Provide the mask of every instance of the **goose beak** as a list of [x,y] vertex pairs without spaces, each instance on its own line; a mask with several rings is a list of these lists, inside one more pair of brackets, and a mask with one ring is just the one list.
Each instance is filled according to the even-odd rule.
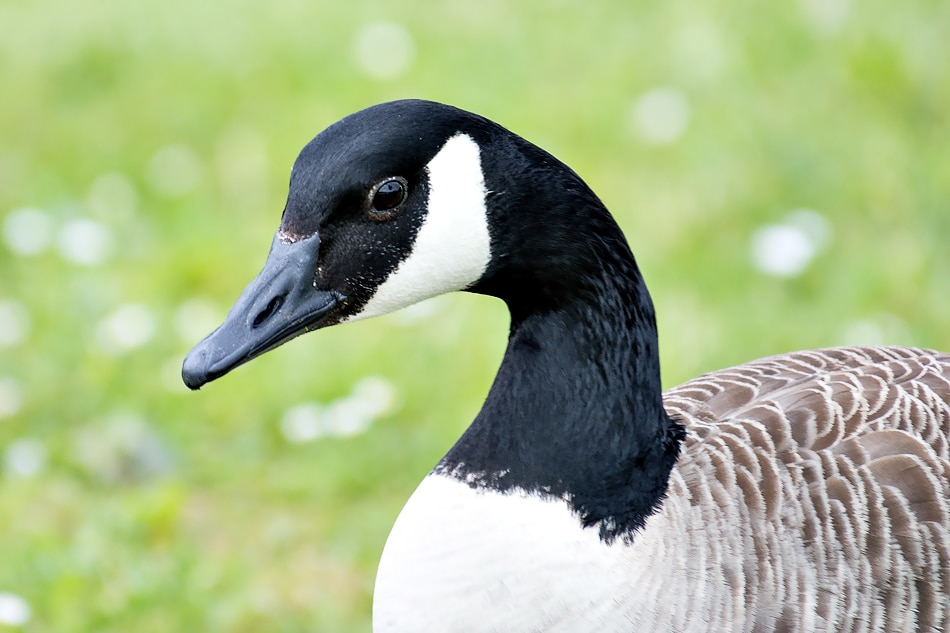
[[195,346],[183,361],[182,378],[186,386],[194,390],[258,356],[277,347],[299,335],[326,325],[335,307],[343,303],[344,298],[340,293],[317,289],[316,278],[319,237],[315,235],[293,242],[285,242],[276,235],[262,271],[245,289],[226,317],[224,323]]

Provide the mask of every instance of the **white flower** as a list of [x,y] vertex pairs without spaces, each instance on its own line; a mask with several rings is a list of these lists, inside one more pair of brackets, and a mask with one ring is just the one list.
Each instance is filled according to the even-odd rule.
[[47,212],[34,208],[23,208],[12,211],[5,217],[3,227],[4,240],[11,251],[21,255],[36,255],[47,249],[51,240],[53,229],[53,221]]
[[293,443],[304,443],[316,439],[324,434],[322,414],[323,409],[320,404],[311,402],[297,405],[288,409],[284,414],[280,423],[281,432],[287,440]]
[[356,59],[363,71],[376,79],[391,79],[404,74],[408,69],[415,55],[415,47],[412,37],[402,25],[392,22],[372,22],[361,27],[356,34],[354,46]]
[[66,260],[79,265],[90,266],[102,263],[110,257],[113,251],[114,241],[111,229],[104,224],[95,220],[83,218],[69,221],[61,229],[59,233],[58,246],[60,253]]
[[0,592],[0,624],[12,627],[19,627],[28,623],[31,618],[32,614],[30,606],[25,599],[15,594],[8,592]]
[[690,120],[690,107],[684,95],[678,90],[668,87],[658,87],[640,96],[633,104],[630,121],[634,132],[646,145],[666,145],[676,142],[684,133]]
[[46,466],[46,446],[38,440],[29,438],[21,438],[10,443],[4,452],[3,459],[3,469],[7,475],[15,477],[29,477],[38,473]]
[[392,410],[397,400],[397,391],[389,380],[375,376],[369,376],[358,381],[350,394],[324,405],[313,402],[303,403],[290,408],[284,414],[280,423],[281,432],[288,441],[295,443],[309,442],[324,436],[343,437],[351,437],[365,432],[378,417]]
[[831,232],[827,222],[821,214],[809,209],[798,209],[788,214],[782,223],[763,226],[753,233],[750,248],[753,265],[762,272],[779,277],[793,277],[802,273],[817,253],[828,245],[831,239]]
[[108,354],[115,355],[120,355],[146,344],[152,337],[155,330],[155,319],[147,307],[139,304],[126,304],[117,308],[104,319],[98,327],[96,339],[101,349]]

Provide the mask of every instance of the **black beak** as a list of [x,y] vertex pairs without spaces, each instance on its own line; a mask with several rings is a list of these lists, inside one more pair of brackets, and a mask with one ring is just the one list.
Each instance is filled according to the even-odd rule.
[[245,289],[228,314],[223,324],[194,347],[185,358],[182,369],[183,382],[191,389],[196,389],[254,358],[281,345],[299,335],[326,325],[335,307],[341,305],[345,298],[337,292],[320,290],[316,286],[316,277],[319,237],[314,235],[294,242],[286,242],[275,236],[269,255],[261,272]]

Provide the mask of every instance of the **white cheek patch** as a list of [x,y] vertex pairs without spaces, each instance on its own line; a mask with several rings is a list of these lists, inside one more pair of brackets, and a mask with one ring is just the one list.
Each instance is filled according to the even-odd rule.
[[429,182],[428,211],[409,254],[377,289],[375,293],[359,313],[350,317],[350,321],[386,314],[428,298],[469,287],[481,278],[490,260],[490,242],[485,198],[486,192],[478,146],[469,135],[459,134],[449,139],[427,166]]

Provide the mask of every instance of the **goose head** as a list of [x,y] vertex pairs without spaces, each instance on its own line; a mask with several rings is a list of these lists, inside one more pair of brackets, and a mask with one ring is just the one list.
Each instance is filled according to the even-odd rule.
[[[634,310],[642,308],[652,326],[652,308],[623,235],[599,200],[571,169],[539,148],[481,116],[429,101],[408,100],[385,103],[357,112],[328,127],[303,148],[292,169],[287,202],[263,269],[242,293],[222,324],[187,355],[182,372],[184,383],[193,390],[301,334],[338,323],[380,315],[449,291],[468,290],[499,297],[508,303],[514,326],[531,315],[560,309],[579,296],[596,294],[605,273],[621,280],[637,300],[623,302]],[[633,266],[632,274],[616,274],[621,268]]]
[[408,101],[385,104],[355,113],[326,129],[304,147],[293,166],[287,202],[263,269],[241,294],[222,325],[197,345],[185,359],[182,373],[185,384],[193,390],[299,335],[337,323],[383,314],[433,296],[473,285],[482,275],[491,257],[485,207],[485,188],[475,136],[481,121],[472,115],[433,103]]
[[[580,234],[589,204],[574,204],[577,211],[566,217],[553,211],[580,196],[598,200],[571,170],[546,153],[482,117],[442,104],[413,100],[381,104],[356,113],[327,128],[306,145],[294,164],[286,206],[264,267],[243,292],[221,326],[196,346],[185,359],[182,375],[187,386],[194,389],[301,334],[334,324],[384,314],[444,292],[469,289],[501,297],[508,302],[514,317],[553,302],[569,287],[570,266],[584,260],[570,256],[579,243],[567,237]],[[521,218],[511,218],[512,209],[517,208]]]

